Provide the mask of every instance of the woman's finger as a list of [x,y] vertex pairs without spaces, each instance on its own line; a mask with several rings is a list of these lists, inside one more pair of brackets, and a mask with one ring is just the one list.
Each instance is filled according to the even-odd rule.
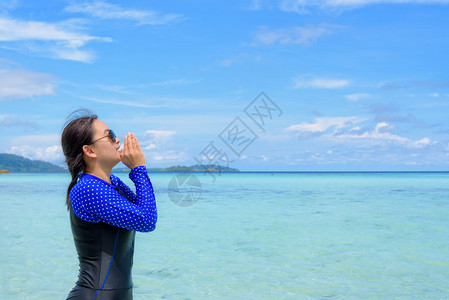
[[128,146],[129,148],[128,143],[128,137],[129,136],[125,135],[124,140],[124,145],[123,150],[125,154],[128,150]]
[[128,151],[131,152],[133,149],[132,136],[129,132],[127,136],[128,147]]
[[137,138],[135,138],[135,140],[136,150],[140,152],[142,151],[140,145],[140,144]]
[[128,133],[126,137],[127,139],[127,143],[128,151],[132,151],[133,146],[132,143],[132,138],[130,133]]
[[132,136],[132,144],[133,150],[137,150],[137,142],[135,137],[133,133]]

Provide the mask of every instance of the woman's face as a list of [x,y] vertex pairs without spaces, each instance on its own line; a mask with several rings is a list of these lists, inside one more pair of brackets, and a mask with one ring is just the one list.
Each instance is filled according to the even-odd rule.
[[97,159],[101,164],[105,164],[114,166],[121,161],[120,152],[118,151],[120,147],[119,142],[121,141],[117,138],[113,142],[109,136],[109,127],[103,122],[98,120],[94,120],[93,125],[93,133],[94,131],[93,139],[94,143],[90,145],[95,151],[97,155]]

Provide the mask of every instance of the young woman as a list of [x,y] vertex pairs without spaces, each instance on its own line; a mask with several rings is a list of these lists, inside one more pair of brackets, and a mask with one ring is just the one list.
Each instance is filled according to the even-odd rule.
[[[106,299],[111,300],[116,299],[125,300],[132,299],[132,279],[131,275],[133,260],[135,231],[149,232],[155,229],[157,218],[156,204],[152,186],[145,167],[145,158],[137,139],[131,132],[125,136],[123,149],[120,149],[119,140],[111,129],[94,115],[86,114],[74,118],[64,128],[61,139],[62,147],[72,179],[67,192],[67,206],[70,213],[71,228],[78,256],[80,268],[78,281],[66,299]],[[129,178],[135,183],[135,193],[118,178],[111,173],[113,167],[121,161],[130,169]]]

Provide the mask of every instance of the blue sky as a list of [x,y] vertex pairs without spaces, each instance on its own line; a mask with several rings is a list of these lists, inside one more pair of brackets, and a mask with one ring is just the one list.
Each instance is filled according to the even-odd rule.
[[[122,138],[128,132],[134,132],[143,145],[149,168],[216,162],[243,170],[326,171],[428,171],[449,169],[449,31],[449,1],[378,0],[190,1],[17,1],[0,2],[0,153],[12,153],[63,165],[59,141],[62,128],[68,114],[81,106],[91,109]],[[261,128],[245,112],[246,107],[259,107],[259,118],[265,122]]]

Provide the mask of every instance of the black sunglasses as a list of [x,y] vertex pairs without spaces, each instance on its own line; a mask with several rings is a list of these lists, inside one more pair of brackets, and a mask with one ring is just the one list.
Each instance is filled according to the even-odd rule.
[[108,135],[102,137],[97,139],[90,144],[92,144],[106,137],[109,137],[114,144],[117,138],[116,135],[112,129],[107,129],[108,133]]

